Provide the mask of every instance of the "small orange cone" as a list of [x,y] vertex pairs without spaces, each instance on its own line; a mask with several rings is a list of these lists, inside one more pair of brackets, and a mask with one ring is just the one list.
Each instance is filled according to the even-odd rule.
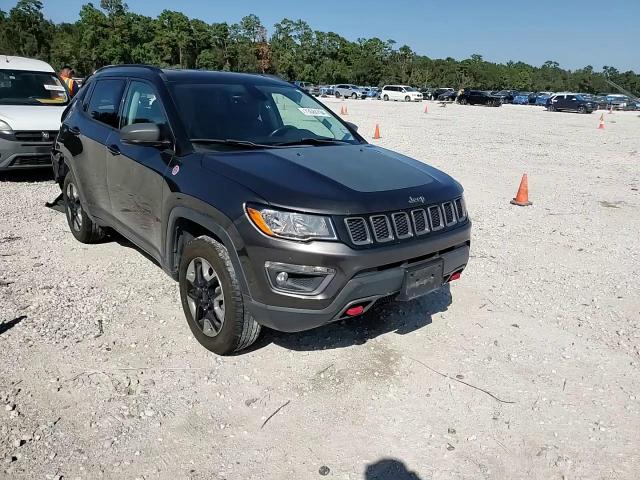
[[516,197],[512,199],[510,203],[514,205],[523,206],[528,206],[533,204],[528,199],[528,178],[526,172],[522,177],[518,191]]
[[381,138],[379,126],[377,123],[376,125],[374,134],[373,139],[379,139]]
[[424,113],[427,114],[428,112],[428,106],[426,103],[425,106]]
[[598,129],[605,129],[604,114],[601,114],[600,120],[599,123]]

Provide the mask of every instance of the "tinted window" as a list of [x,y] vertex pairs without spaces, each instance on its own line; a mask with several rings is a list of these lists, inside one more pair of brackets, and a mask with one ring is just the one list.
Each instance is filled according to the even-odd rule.
[[134,81],[130,84],[125,101],[125,105],[123,111],[122,126],[125,126],[140,123],[153,123],[158,125],[165,136],[169,133],[168,121],[160,100],[153,87],[147,83]]
[[89,103],[88,112],[90,116],[96,120],[114,128],[118,128],[118,113],[120,101],[125,84],[124,80],[116,79],[111,79],[107,80],[98,80],[95,86]]
[[573,101],[577,98],[575,96],[571,95],[572,96],[568,96],[567,98],[569,101]]
[[209,84],[178,84],[170,86],[175,103],[180,105],[179,115],[191,139],[229,139],[244,140],[262,144],[274,144],[299,140],[305,138],[316,138],[333,139],[353,143],[359,143],[339,119],[313,98],[302,94],[293,87],[279,84],[213,83]]

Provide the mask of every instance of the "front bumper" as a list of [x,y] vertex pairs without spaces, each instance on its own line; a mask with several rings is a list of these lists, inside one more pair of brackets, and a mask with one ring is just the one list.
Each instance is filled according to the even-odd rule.
[[[380,298],[390,296],[400,292],[403,284],[406,268],[441,258],[444,264],[443,284],[452,273],[461,271],[467,264],[469,256],[471,222],[468,221],[457,228],[428,236],[420,241],[396,244],[363,250],[355,250],[344,244],[336,242],[321,242],[301,243],[275,239],[262,236],[256,239],[255,232],[242,231],[253,226],[245,222],[237,225],[243,238],[252,238],[258,241],[245,244],[245,254],[241,259],[248,282],[249,292],[244,294],[245,304],[259,323],[277,330],[291,332],[307,330],[342,318],[346,309],[355,304],[366,304],[368,308]],[[264,266],[266,262],[279,262],[292,264],[328,267],[335,270],[335,276],[321,293],[312,296],[277,292],[270,286]]]
[[51,151],[53,144],[53,140],[50,142],[24,142],[0,138],[0,171],[7,170],[51,167]]

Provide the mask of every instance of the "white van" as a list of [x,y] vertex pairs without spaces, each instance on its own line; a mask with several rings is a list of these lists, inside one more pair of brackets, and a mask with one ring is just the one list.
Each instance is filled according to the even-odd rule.
[[385,85],[382,89],[380,96],[385,102],[390,100],[397,101],[408,101],[406,102],[414,101],[419,102],[423,100],[423,95],[417,90],[412,87],[405,85]]
[[45,62],[28,58],[0,55],[0,170],[18,169],[51,166],[51,149],[61,123],[61,116],[70,100],[70,96],[66,88],[57,76],[53,68]]

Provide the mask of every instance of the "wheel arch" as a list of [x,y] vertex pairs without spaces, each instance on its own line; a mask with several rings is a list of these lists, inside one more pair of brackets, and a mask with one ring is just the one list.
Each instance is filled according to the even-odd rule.
[[225,246],[228,252],[243,293],[248,294],[249,292],[246,276],[238,252],[238,248],[243,248],[238,241],[234,241],[227,228],[232,225],[231,221],[219,212],[202,213],[191,208],[182,206],[176,206],[171,211],[168,217],[165,244],[164,264],[163,268],[174,280],[178,280],[178,271],[182,254],[185,246],[191,239],[204,235],[208,236]]

